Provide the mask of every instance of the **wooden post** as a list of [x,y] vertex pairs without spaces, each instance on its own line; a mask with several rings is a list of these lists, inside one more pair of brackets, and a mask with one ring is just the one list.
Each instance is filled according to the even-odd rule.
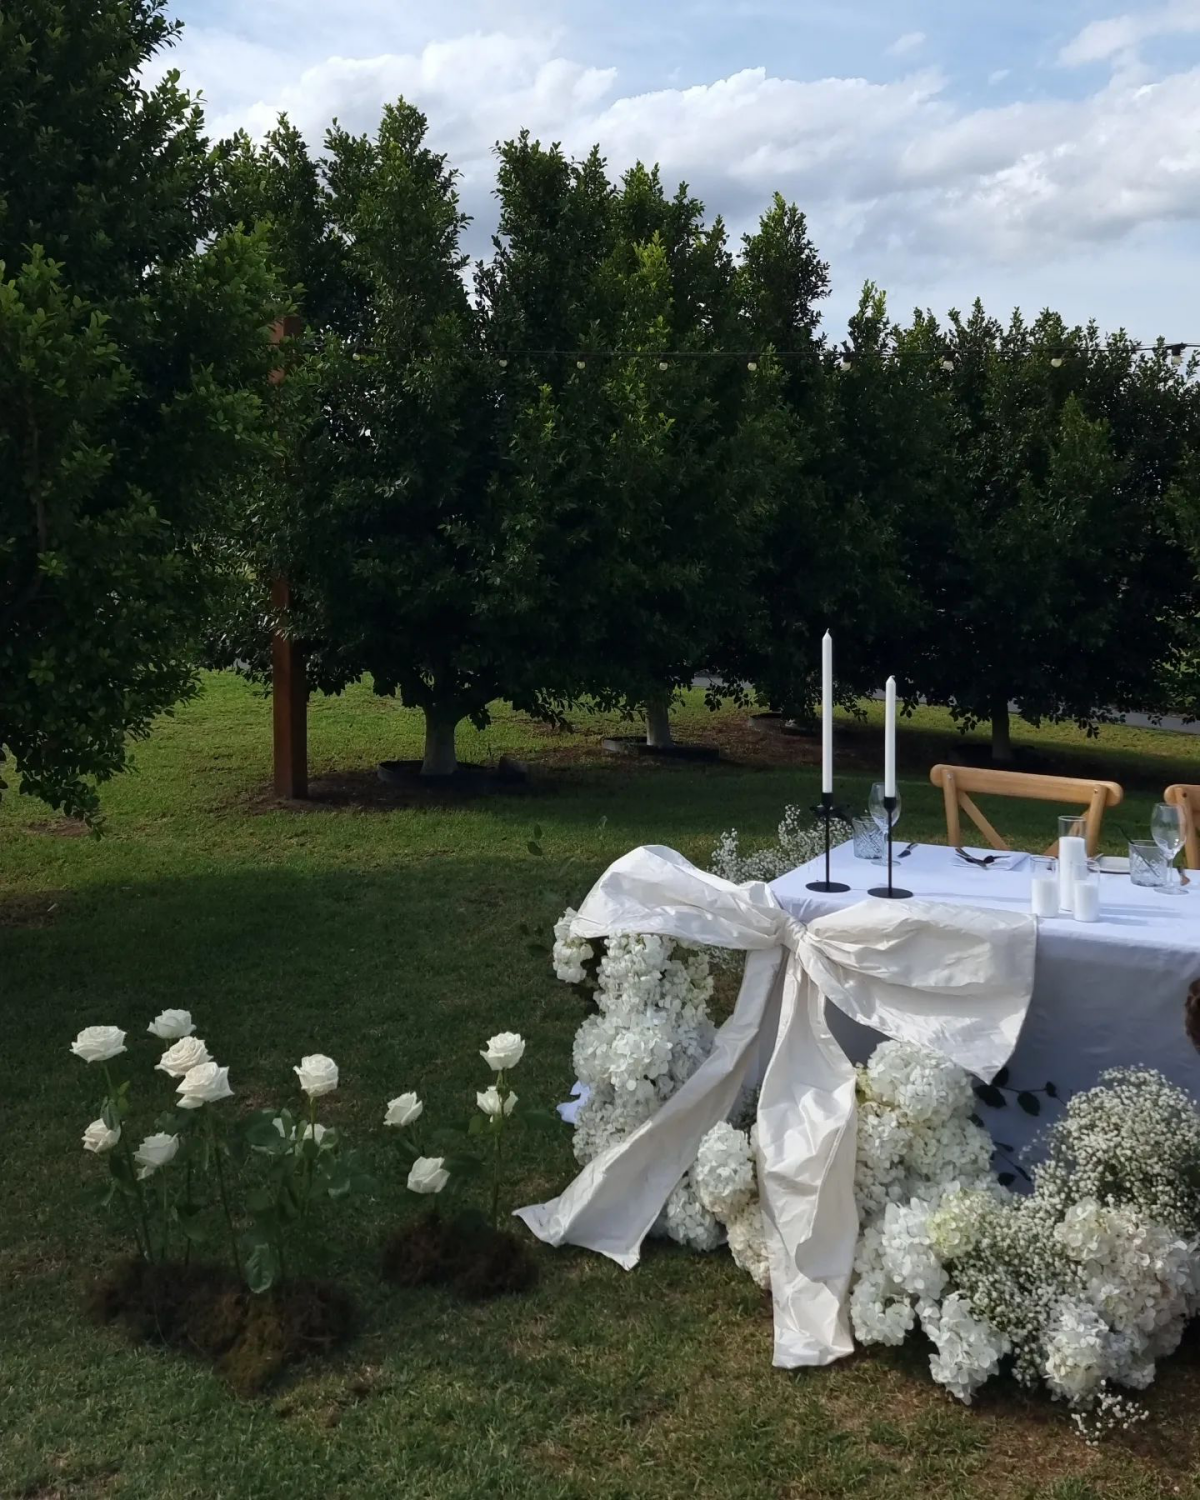
[[[274,791],[279,798],[304,799],[308,794],[307,733],[307,682],[303,649],[295,642],[276,630],[272,639],[272,682]],[[288,580],[280,575],[272,582],[272,603],[277,614],[285,614],[291,602]],[[272,326],[272,341],[298,336],[304,326],[301,319],[291,314]],[[283,370],[271,372],[272,383],[283,380]]]
[[[274,789],[277,796],[288,799],[304,799],[308,793],[307,739],[307,684],[303,650],[298,644],[277,631],[272,638],[272,688]],[[277,612],[286,612],[290,599],[287,579],[278,576],[272,584],[272,602]]]

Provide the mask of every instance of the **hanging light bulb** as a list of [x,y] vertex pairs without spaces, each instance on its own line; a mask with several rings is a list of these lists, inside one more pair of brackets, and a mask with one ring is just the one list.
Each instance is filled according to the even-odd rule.
[[752,354],[747,363],[747,370],[751,372],[757,371],[758,367],[757,358]]
[[941,368],[948,373],[953,372],[955,368],[955,361],[950,355],[945,355],[941,362]]
[[503,370],[508,368],[509,362],[508,357],[501,357],[498,361],[499,368]]
[[665,371],[669,368],[668,361],[664,359],[660,359],[658,363],[658,367],[660,371]]
[[576,360],[576,368],[581,371],[586,368],[586,361],[581,358]]
[[1056,355],[1050,359],[1051,366],[1056,369],[1061,368],[1063,364],[1062,356]]
[[1175,345],[1170,347],[1170,356],[1172,365],[1177,368],[1182,367],[1184,356],[1184,345]]
[[852,357],[848,352],[842,354],[839,361],[839,368],[843,371],[849,371],[852,367]]

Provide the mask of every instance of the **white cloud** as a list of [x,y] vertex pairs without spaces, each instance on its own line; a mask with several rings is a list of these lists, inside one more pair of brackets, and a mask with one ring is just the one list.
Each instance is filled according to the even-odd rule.
[[[640,159],[659,162],[669,185],[683,178],[738,233],[752,224],[776,188],[800,203],[843,288],[870,274],[884,283],[929,288],[922,300],[943,302],[944,287],[957,275],[973,280],[992,268],[996,284],[1040,287],[1063,269],[1123,244],[1146,247],[1149,230],[1167,236],[1200,225],[1200,70],[1179,71],[1150,84],[1122,71],[1086,97],[972,107],[954,101],[940,72],[928,68],[885,83],[845,76],[798,81],[752,67],[706,83],[623,93],[616,70],[589,66],[564,55],[560,38],[479,31],[412,50],[362,57],[333,56],[306,68],[226,47],[223,40],[192,28],[180,53],[186,82],[220,94],[216,133],[244,124],[261,133],[283,108],[315,144],[334,115],[354,131],[373,129],[382,104],[403,94],[428,113],[432,143],[461,170],[464,206],[476,219],[469,248],[482,254],[495,219],[493,145],[524,127],[578,155],[598,141],[614,173]],[[1108,322],[1132,321],[1131,253],[1124,253],[1109,309],[1091,309]],[[1178,293],[1190,282],[1183,252],[1169,261]]]
[[1010,76],[1011,69],[1007,68],[998,68],[989,73],[987,81],[989,85],[995,86]]
[[926,34],[921,31],[910,31],[899,36],[886,48],[889,54],[895,56],[904,56],[914,53],[922,48],[926,40]]
[[1126,61],[1132,58],[1139,43],[1156,37],[1200,32],[1200,0],[1172,0],[1165,5],[1148,8],[1138,13],[1128,13],[1092,22],[1086,26],[1059,51],[1059,62],[1067,66],[1076,66],[1111,60]]

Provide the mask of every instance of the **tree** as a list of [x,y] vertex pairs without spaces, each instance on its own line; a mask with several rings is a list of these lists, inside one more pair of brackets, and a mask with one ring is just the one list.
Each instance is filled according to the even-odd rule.
[[193,654],[218,561],[221,500],[242,465],[259,451],[270,358],[268,325],[286,306],[259,239],[237,232],[211,234],[212,168],[198,109],[179,88],[175,72],[148,88],[140,72],[176,36],[159,0],[17,0],[0,11],[0,113],[7,134],[0,164],[0,448],[0,745],[21,772],[21,789],[73,814],[96,817],[96,785],[124,767],[127,737],[145,735],[155,717],[194,689]]
[[1174,529],[1168,496],[1188,481],[1200,431],[1196,389],[1171,367],[1163,349],[1143,358],[1123,333],[1102,340],[1094,325],[1071,329],[1049,311],[1027,326],[1018,313],[1003,327],[976,303],[967,319],[952,314],[945,332],[926,314],[897,334],[896,358],[941,373],[942,397],[928,406],[931,424],[944,434],[943,463],[930,502],[908,537],[910,567],[925,599],[911,647],[912,689],[949,706],[963,727],[991,721],[993,759],[1011,761],[1010,700],[1030,723],[1071,718],[1089,730],[1116,711],[1165,709],[1167,670],[1194,642],[1200,593]]
[[[250,218],[276,214],[266,231],[279,245],[309,327],[299,373],[310,419],[293,462],[242,496],[246,509],[240,545],[260,601],[273,570],[286,572],[294,597],[288,623],[309,649],[310,681],[331,693],[368,673],[377,692],[423,710],[426,728],[422,774],[441,777],[456,770],[455,730],[465,718],[482,727],[491,701],[502,695],[535,713],[553,716],[576,686],[575,597],[568,585],[569,559],[587,551],[561,498],[537,494],[517,462],[530,386],[505,394],[505,372],[490,352],[489,308],[468,296],[460,238],[466,221],[459,207],[453,169],[425,143],[426,120],[404,101],[385,108],[377,134],[356,136],[334,126],[314,163],[285,123],[259,149],[243,139],[224,149],[228,202]],[[283,215],[288,183],[301,185],[304,210]],[[314,273],[333,263],[323,283]]]
[[[650,744],[670,744],[669,706],[673,690],[732,660],[755,600],[750,585],[766,516],[779,497],[776,482],[790,441],[776,363],[730,352],[746,348],[746,331],[735,296],[735,273],[722,222],[704,226],[703,207],[682,185],[668,198],[657,171],[637,165],[612,187],[596,150],[577,165],[523,137],[501,150],[501,228],[492,262],[479,276],[496,329],[518,329],[526,350],[560,352],[521,360],[517,377],[537,386],[536,419],[522,432],[521,465],[544,499],[566,500],[588,535],[591,556],[570,575],[573,598],[586,602],[575,638],[579,674],[597,701],[645,711]],[[555,267],[548,283],[537,274],[549,262]]]

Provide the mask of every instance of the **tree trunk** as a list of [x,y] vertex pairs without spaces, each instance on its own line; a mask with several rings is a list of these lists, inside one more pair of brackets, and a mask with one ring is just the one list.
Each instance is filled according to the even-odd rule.
[[1011,737],[1010,714],[1007,693],[997,693],[993,700],[991,720],[992,735],[991,750],[993,764],[1004,765],[1012,764],[1013,753]]
[[647,700],[645,707],[646,729],[646,744],[653,748],[668,748],[674,744],[670,720],[671,693],[660,693]]
[[425,707],[425,748],[421,771],[423,777],[450,776],[457,770],[455,732],[458,719],[453,713],[440,706]]

